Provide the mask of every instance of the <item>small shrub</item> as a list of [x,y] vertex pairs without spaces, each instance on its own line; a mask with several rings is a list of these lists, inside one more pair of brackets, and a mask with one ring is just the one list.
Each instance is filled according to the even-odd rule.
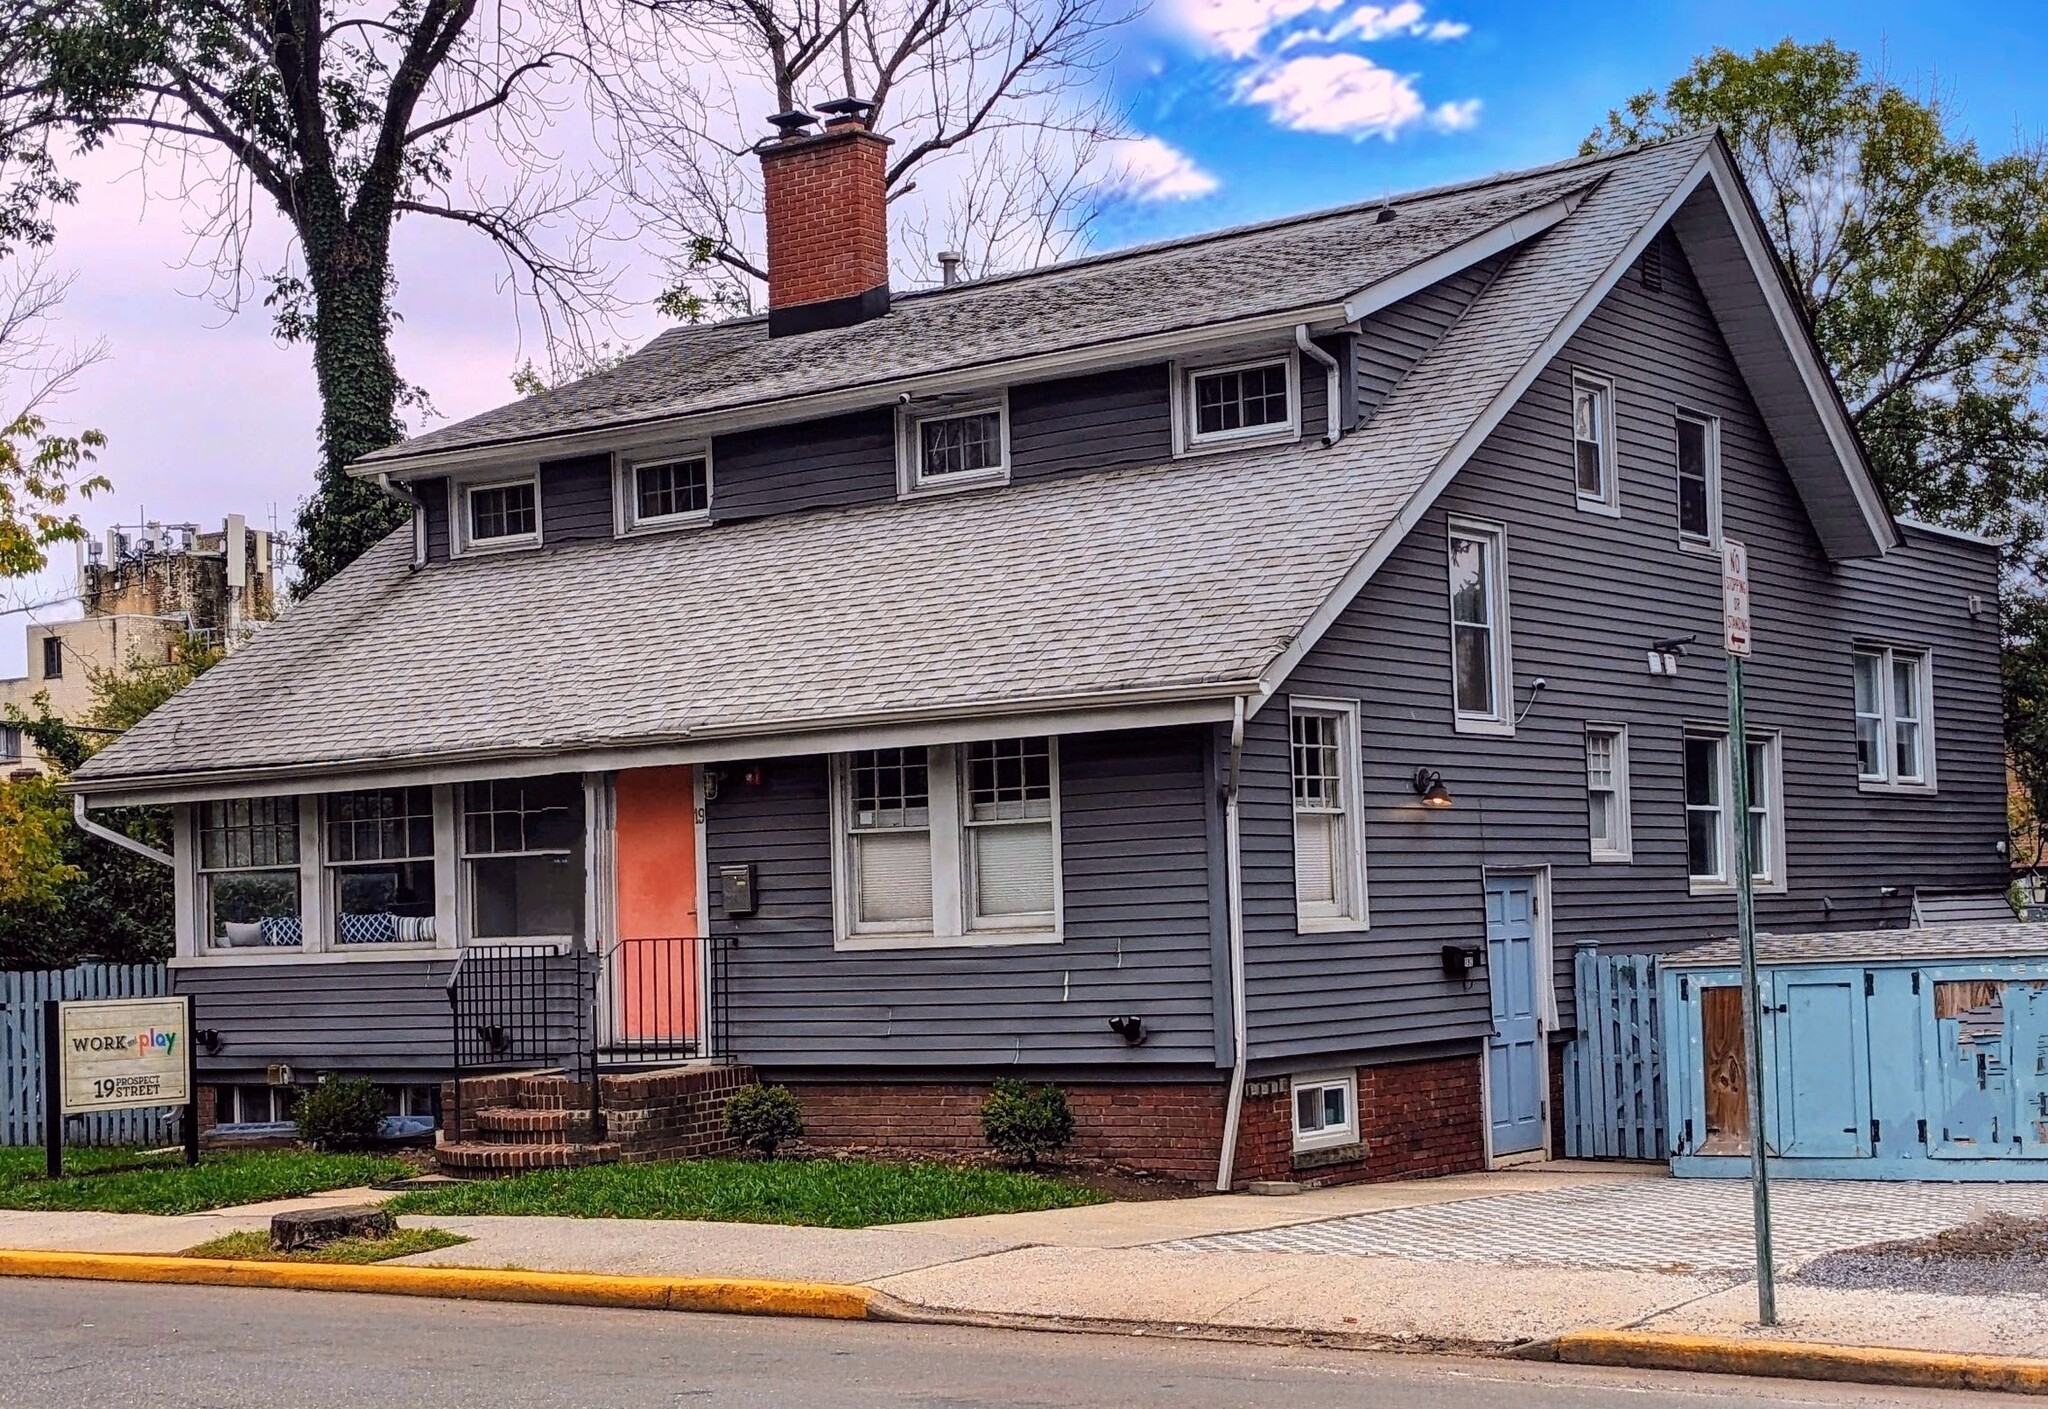
[[1035,1167],[1042,1156],[1067,1146],[1075,1132],[1075,1122],[1063,1088],[1049,1084],[1033,1088],[1021,1080],[998,1079],[981,1110],[982,1127],[988,1143],[1007,1159]]
[[384,1098],[375,1086],[364,1078],[327,1078],[303,1094],[297,1105],[295,1115],[299,1139],[322,1151],[361,1151],[376,1144],[384,1112]]
[[766,1158],[773,1158],[779,1146],[803,1135],[804,1127],[800,1102],[785,1086],[757,1086],[741,1088],[730,1098],[725,1108],[725,1121],[728,1132],[746,1148]]

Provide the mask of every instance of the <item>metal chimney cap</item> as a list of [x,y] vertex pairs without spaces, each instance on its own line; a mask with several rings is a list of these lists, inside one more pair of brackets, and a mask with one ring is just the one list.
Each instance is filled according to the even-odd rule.
[[815,121],[814,115],[799,109],[792,110],[771,115],[768,120],[777,130],[779,136],[785,139],[798,137],[804,135],[804,131]]
[[828,129],[850,121],[858,122],[864,126],[869,125],[876,105],[872,102],[861,98],[847,97],[818,104],[817,111],[826,116]]

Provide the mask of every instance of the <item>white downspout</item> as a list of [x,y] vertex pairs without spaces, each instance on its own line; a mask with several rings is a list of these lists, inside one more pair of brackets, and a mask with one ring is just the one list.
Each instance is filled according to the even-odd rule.
[[92,820],[88,817],[85,795],[74,793],[74,819],[81,830],[93,837],[103,840],[168,867],[175,867],[175,859],[169,854]]
[[1241,873],[1241,834],[1239,804],[1240,773],[1245,721],[1245,698],[1239,696],[1234,701],[1225,802],[1227,918],[1233,1036],[1233,1062],[1217,1176],[1217,1191],[1227,1192],[1231,1189],[1247,1066],[1247,1009],[1245,991],[1245,949]]
[[1311,339],[1306,324],[1299,324],[1295,331],[1296,343],[1303,353],[1324,367],[1326,378],[1326,430],[1324,438],[1325,445],[1335,445],[1342,437],[1342,412],[1339,362]]
[[379,490],[388,496],[410,505],[413,511],[411,521],[414,542],[413,567],[416,571],[426,564],[425,504],[411,488],[395,485],[389,472],[378,472],[372,481]]

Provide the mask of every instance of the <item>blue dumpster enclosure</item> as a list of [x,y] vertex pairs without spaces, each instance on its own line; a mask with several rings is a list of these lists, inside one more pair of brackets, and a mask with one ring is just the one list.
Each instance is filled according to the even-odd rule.
[[[1758,937],[1766,1148],[1774,1176],[1797,1178],[1980,1180],[2048,1180],[2048,924],[1997,924]],[[1728,939],[1658,959],[1665,1099],[1674,1174],[1739,1177],[1748,1175],[1746,1049],[1740,1017],[1740,970],[1736,944]]]

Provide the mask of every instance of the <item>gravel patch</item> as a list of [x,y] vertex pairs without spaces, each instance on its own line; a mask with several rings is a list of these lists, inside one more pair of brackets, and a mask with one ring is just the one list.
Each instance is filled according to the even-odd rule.
[[1918,1239],[1876,1243],[1822,1255],[1803,1266],[1791,1280],[1810,1285],[1843,1289],[1900,1290],[1968,1295],[2048,1294],[2048,1218],[1995,1213],[1959,1227]]

